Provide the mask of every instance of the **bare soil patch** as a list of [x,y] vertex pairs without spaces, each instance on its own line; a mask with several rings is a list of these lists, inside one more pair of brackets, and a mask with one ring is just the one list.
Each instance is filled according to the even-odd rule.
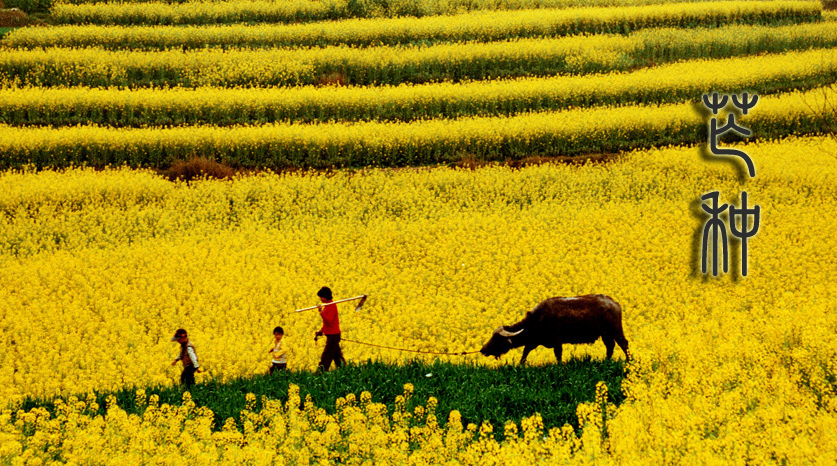
[[176,162],[167,169],[160,172],[172,181],[179,179],[188,182],[201,178],[226,179],[231,179],[237,174],[236,170],[228,165],[206,158],[200,157],[196,157],[189,160]]

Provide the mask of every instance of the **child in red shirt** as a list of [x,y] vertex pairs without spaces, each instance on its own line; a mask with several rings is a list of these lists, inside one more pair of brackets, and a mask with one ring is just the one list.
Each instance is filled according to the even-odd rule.
[[333,360],[336,367],[341,367],[345,361],[340,346],[341,333],[339,325],[339,318],[336,304],[331,303],[333,299],[332,291],[327,287],[322,287],[317,294],[323,304],[318,305],[320,315],[323,321],[322,328],[315,334],[315,341],[319,336],[326,335],[326,344],[317,370],[328,371]]

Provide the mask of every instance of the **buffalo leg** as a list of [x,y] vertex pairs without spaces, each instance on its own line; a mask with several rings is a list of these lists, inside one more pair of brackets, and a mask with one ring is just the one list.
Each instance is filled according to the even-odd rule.
[[606,357],[608,360],[612,358],[615,346],[614,337],[607,335],[602,337],[602,339],[606,347]]
[[562,345],[561,343],[557,343],[554,348],[554,353],[558,363],[562,363]]
[[520,365],[525,365],[526,360],[528,355],[534,348],[533,346],[526,345],[524,348],[521,360],[520,361]]

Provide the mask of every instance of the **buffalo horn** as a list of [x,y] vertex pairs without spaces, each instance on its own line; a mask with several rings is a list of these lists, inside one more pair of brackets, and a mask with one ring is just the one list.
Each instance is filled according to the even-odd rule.
[[513,333],[508,331],[503,328],[504,329],[500,329],[499,334],[500,336],[505,337],[512,337],[516,336],[521,333],[523,329]]

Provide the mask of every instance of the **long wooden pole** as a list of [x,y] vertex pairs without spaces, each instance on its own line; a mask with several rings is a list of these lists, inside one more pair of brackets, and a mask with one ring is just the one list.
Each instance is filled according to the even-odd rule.
[[[320,305],[335,304],[350,301],[360,299],[364,299],[368,296],[366,295],[362,295],[354,297],[343,299],[329,303],[323,303]],[[316,309],[320,306],[318,304],[317,306],[307,307],[309,308],[298,309],[293,312],[301,312]]]

